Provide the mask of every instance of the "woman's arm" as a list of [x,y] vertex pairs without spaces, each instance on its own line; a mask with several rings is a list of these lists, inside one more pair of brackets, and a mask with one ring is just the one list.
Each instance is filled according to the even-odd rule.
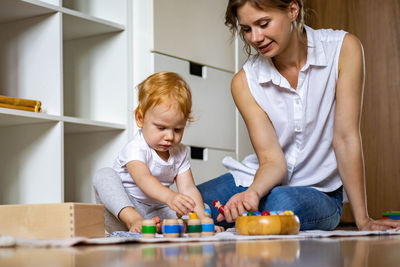
[[333,141],[333,145],[337,160],[339,172],[350,201],[352,209],[358,228],[362,230],[385,230],[394,227],[400,227],[400,222],[385,220],[374,221],[369,218],[366,205],[366,199],[364,177],[364,170],[360,129],[360,123],[364,78],[364,59],[362,47],[358,39],[351,34],[347,34],[344,39],[339,60],[339,76],[336,91],[336,102],[335,121]]
[[[285,176],[287,171],[286,162],[284,156],[274,129],[270,120],[266,113],[261,109],[254,99],[249,88],[244,70],[240,70],[235,76],[232,81],[231,89],[233,98],[236,105],[243,118],[248,130],[251,141],[257,155],[259,162],[259,167],[255,175],[254,181],[245,192],[234,195],[225,205],[225,219],[229,222],[233,221],[241,214],[245,211],[253,211],[257,210],[260,199],[268,193],[272,188],[281,183]],[[224,218],[221,214],[217,220],[221,220]]]
[[145,194],[151,198],[166,204],[175,211],[179,214],[186,214],[191,211],[193,211],[195,206],[195,202],[189,196],[175,192],[169,188],[164,186],[160,182],[156,177],[152,176],[150,171],[147,165],[143,162],[134,160],[127,163],[126,166],[131,176],[137,185]]

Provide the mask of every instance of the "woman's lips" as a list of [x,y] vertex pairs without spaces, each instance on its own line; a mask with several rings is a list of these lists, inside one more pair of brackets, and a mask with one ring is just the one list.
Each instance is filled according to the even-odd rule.
[[273,42],[272,40],[271,42],[270,42],[267,44],[263,46],[259,46],[258,49],[261,53],[265,53],[269,51],[271,49]]

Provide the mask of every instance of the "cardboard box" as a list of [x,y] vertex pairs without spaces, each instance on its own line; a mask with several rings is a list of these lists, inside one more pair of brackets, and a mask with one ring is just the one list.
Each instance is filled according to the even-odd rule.
[[31,204],[9,205],[0,205],[0,234],[23,238],[46,239],[50,239],[79,237],[96,238],[105,236],[104,223],[104,205],[96,204],[72,203],[59,203],[57,204]]

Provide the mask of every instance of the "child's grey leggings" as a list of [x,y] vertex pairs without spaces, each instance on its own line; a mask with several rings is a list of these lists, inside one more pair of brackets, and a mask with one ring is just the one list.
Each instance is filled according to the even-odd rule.
[[127,227],[117,218],[121,210],[126,207],[133,207],[142,215],[144,219],[150,219],[156,216],[160,217],[161,220],[171,218],[176,218],[176,213],[167,206],[162,204],[158,205],[151,205],[140,202],[132,196],[127,193],[123,187],[121,179],[114,169],[110,168],[102,168],[96,172],[93,178],[93,185],[95,193],[96,202],[105,205],[105,227],[108,233],[112,233],[114,231],[128,231]]

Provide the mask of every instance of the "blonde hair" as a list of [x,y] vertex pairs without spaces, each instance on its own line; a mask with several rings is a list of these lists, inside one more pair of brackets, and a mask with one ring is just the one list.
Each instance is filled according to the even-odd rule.
[[302,34],[304,30],[305,20],[306,11],[302,0],[229,0],[225,15],[225,25],[229,27],[233,38],[238,31],[240,37],[244,43],[244,50],[249,57],[251,54],[251,47],[244,37],[243,31],[238,27],[237,20],[237,10],[246,3],[248,2],[250,3],[260,10],[264,10],[268,8],[276,8],[282,10],[287,10],[292,2],[297,2],[299,9],[299,13],[296,19],[295,27],[296,27],[298,35],[302,41]]
[[184,115],[185,119],[189,122],[193,120],[191,115],[192,103],[192,98],[190,88],[189,86],[181,76],[173,72],[158,72],[150,76],[138,85],[138,97],[139,103],[135,111],[135,115],[140,115],[144,118],[146,111],[150,108],[160,104],[165,104],[170,107],[176,103]]

